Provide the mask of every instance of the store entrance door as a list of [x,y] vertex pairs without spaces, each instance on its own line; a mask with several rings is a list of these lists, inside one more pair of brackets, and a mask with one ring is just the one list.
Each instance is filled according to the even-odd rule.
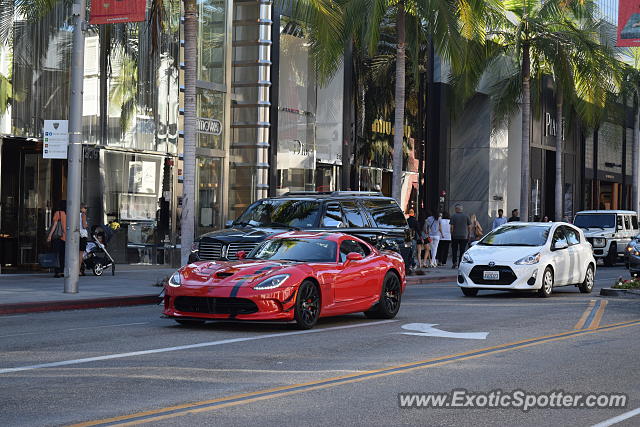
[[48,251],[46,236],[52,214],[54,179],[57,197],[62,197],[64,190],[64,161],[43,159],[41,143],[33,142],[20,139],[5,139],[2,144],[2,151],[0,157],[2,174],[0,185],[0,267],[2,273],[25,271],[37,268],[38,254]]

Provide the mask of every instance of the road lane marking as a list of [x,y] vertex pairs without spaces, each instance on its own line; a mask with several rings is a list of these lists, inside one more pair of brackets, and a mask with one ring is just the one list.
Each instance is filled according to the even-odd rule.
[[591,329],[596,329],[599,327],[606,305],[607,307],[608,301],[606,300],[602,300],[599,302],[601,302],[600,306],[597,310],[591,323],[588,328]]
[[5,335],[0,335],[0,338],[4,338],[20,336],[28,335],[41,334],[47,334],[63,332],[93,329],[115,327],[128,326],[139,325],[143,325],[151,322],[138,322],[136,323],[129,323],[108,325],[94,326],[90,327],[72,328],[65,329],[52,331],[48,331],[28,332],[15,334]]
[[439,324],[421,323],[411,323],[400,326],[403,329],[413,331],[419,331],[417,332],[402,332],[402,334],[407,335],[430,337],[438,337],[460,339],[486,339],[488,332],[470,332],[466,333],[445,331],[434,327]]
[[306,334],[345,329],[350,329],[360,327],[382,325],[399,321],[397,320],[383,320],[372,322],[308,330],[268,334],[248,337],[236,338],[170,347],[160,348],[99,356],[54,362],[0,369],[0,374],[33,370],[38,369],[65,366],[100,361],[160,353],[216,346],[241,342]]
[[640,408],[627,412],[594,425],[591,427],[608,427],[621,422],[628,419],[640,414]]
[[587,319],[587,318],[592,311],[595,305],[596,301],[592,299],[583,313],[579,320],[576,324],[573,329],[578,330],[583,328]]
[[590,334],[635,326],[640,326],[640,319],[618,323],[603,326],[597,329],[589,329],[573,330],[557,334],[532,338],[485,348],[399,365],[316,381],[273,388],[247,393],[228,396],[215,399],[173,406],[126,415],[75,424],[71,427],[81,427],[101,425],[134,425],[153,422],[191,414],[205,412],[238,405],[311,391],[393,375],[450,364],[459,361],[468,360],[529,347],[551,342],[559,341]]

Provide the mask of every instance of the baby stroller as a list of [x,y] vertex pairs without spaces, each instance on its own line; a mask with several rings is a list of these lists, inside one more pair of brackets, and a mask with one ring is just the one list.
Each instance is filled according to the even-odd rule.
[[81,271],[84,275],[85,270],[88,269],[92,270],[95,276],[101,276],[106,268],[111,267],[112,275],[115,275],[115,262],[107,250],[105,245],[110,240],[111,234],[108,227],[101,226],[95,227],[92,228],[92,240],[87,243],[87,247],[84,256],[81,267]]

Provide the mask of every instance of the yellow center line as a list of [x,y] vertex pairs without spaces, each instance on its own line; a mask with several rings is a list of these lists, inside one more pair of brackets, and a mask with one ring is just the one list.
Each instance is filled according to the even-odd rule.
[[576,324],[573,329],[576,330],[582,329],[584,326],[585,322],[593,308],[595,304],[596,300],[591,300],[590,302],[577,323]]
[[105,424],[125,426],[154,422],[171,418],[192,414],[217,410],[223,408],[247,404],[253,402],[329,388],[345,384],[360,382],[367,380],[450,364],[459,361],[463,361],[516,350],[546,343],[564,340],[589,334],[614,330],[635,326],[640,326],[640,318],[632,321],[616,323],[590,329],[574,330],[546,336],[536,337],[460,353],[437,357],[430,359],[361,372],[298,384],[289,385],[241,394],[231,395],[215,399],[189,403],[105,419],[90,421],[72,425],[71,427],[92,426]]
[[606,306],[607,306],[608,302],[607,300],[602,300],[600,306],[597,311],[589,327],[589,329],[597,329],[600,325],[601,320]]

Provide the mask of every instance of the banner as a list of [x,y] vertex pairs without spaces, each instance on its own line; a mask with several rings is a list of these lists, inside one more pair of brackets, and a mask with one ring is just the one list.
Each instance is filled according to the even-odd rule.
[[92,0],[89,24],[102,24],[145,21],[146,7],[146,0]]
[[616,45],[620,47],[629,47],[640,46],[640,1],[636,0],[619,0],[618,23],[618,35]]

